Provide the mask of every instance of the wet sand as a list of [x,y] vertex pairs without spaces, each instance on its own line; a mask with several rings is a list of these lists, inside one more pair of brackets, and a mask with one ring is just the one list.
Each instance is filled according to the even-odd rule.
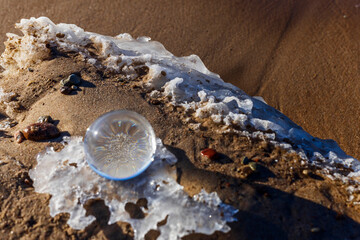
[[[355,0],[343,1],[233,1],[225,3],[218,1],[94,1],[72,1],[50,2],[42,0],[30,1],[2,1],[0,12],[0,42],[5,42],[5,32],[14,32],[13,24],[23,18],[46,16],[56,22],[74,23],[88,31],[111,35],[127,32],[135,37],[144,35],[161,42],[171,52],[178,56],[193,54],[199,55],[209,69],[219,74],[223,79],[236,85],[251,95],[260,95],[272,106],[278,109],[314,136],[336,140],[349,155],[360,158],[360,136],[358,120],[360,100],[359,65],[360,11],[359,2]],[[5,48],[1,44],[0,53]]]

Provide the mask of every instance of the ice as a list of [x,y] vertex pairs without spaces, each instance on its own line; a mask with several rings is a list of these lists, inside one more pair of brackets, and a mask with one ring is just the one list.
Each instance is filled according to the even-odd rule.
[[[234,215],[238,211],[231,206],[223,204],[215,192],[208,194],[204,190],[191,198],[184,192],[183,187],[176,182],[173,177],[175,173],[170,166],[176,163],[176,158],[163,145],[160,139],[157,139],[157,147],[154,161],[146,171],[138,177],[124,182],[107,180],[101,177],[91,170],[84,158],[83,142],[81,137],[65,138],[64,147],[61,152],[56,152],[52,149],[48,149],[37,157],[37,166],[29,172],[36,192],[51,194],[50,205],[50,216],[65,212],[71,214],[68,223],[73,229],[83,229],[96,219],[92,216],[87,216],[83,204],[90,199],[102,198],[109,209],[111,214],[109,224],[119,221],[131,223],[135,233],[135,239],[143,239],[145,234],[152,229],[158,229],[161,233],[158,239],[178,239],[192,232],[211,234],[215,231],[227,232],[231,228],[225,223],[235,221]],[[132,219],[125,210],[125,204],[129,202],[135,203],[140,198],[146,198],[148,202],[148,209],[141,208],[146,213],[146,217],[142,219]],[[167,224],[157,228],[157,223],[167,218]]]

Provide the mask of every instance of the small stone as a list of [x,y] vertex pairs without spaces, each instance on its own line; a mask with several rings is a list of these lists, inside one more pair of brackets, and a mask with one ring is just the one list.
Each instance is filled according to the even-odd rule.
[[30,72],[34,72],[34,70],[33,69],[29,67],[28,70]]
[[69,80],[72,85],[76,85],[76,86],[80,85],[81,81],[81,79],[78,75],[74,74],[72,74],[69,76]]
[[22,142],[26,139],[21,131],[18,131],[14,134],[14,138],[17,143],[21,143]]
[[313,229],[312,227],[310,231],[313,233],[317,233],[321,231],[322,230],[318,227],[313,227]]
[[60,92],[65,95],[69,95],[71,92],[72,91],[70,87],[67,86],[63,86],[60,88]]
[[246,165],[251,161],[245,156],[244,155],[241,159],[241,164]]
[[305,175],[308,176],[310,173],[311,172],[307,169],[305,169],[301,172]]
[[149,67],[145,66],[142,67],[138,69],[138,74],[141,76],[146,75],[149,71]]
[[211,160],[212,160],[216,159],[217,155],[217,153],[214,149],[210,148],[206,148],[208,149],[205,149],[201,151],[201,155],[206,157]]
[[25,178],[24,181],[25,184],[31,186],[33,184],[32,181],[27,178]]
[[157,105],[161,104],[161,101],[160,101],[156,99],[152,99],[151,101],[150,99],[150,103],[153,105]]
[[243,176],[241,177],[245,177],[245,178],[249,176],[254,172],[249,166],[245,166],[245,167],[241,169],[241,173],[239,173]]
[[63,78],[60,82],[60,86],[62,87],[66,86],[70,87],[71,86],[70,82],[68,78],[64,79]]
[[40,116],[37,121],[37,123],[45,123],[43,122],[53,123],[53,118],[52,120],[51,116],[46,115],[44,116]]
[[81,79],[78,75],[74,74],[71,74],[69,77],[61,80],[60,83],[61,86],[66,86],[71,87],[72,85],[76,85],[76,86],[80,85],[81,81]]
[[58,137],[60,134],[59,130],[57,128],[54,124],[46,122],[42,123],[35,123],[28,126],[24,129],[21,131],[16,132],[14,136],[16,143],[20,143],[26,139],[36,141],[49,139]]
[[257,164],[255,162],[251,162],[248,164],[252,171],[256,172],[257,170]]
[[79,88],[75,85],[72,85],[71,88],[71,90],[77,90]]

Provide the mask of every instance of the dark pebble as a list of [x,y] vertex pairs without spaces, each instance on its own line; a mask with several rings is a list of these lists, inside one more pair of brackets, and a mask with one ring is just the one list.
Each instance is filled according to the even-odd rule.
[[245,165],[249,164],[250,160],[245,156],[244,155],[241,159],[241,163],[244,165]]
[[81,81],[81,79],[78,75],[74,74],[71,74],[69,77],[61,80],[60,83],[61,86],[66,86],[71,87],[72,85],[76,85],[76,86],[80,85]]
[[80,85],[81,81],[81,79],[78,75],[74,74],[72,74],[69,76],[69,80],[71,84],[72,85],[76,85],[76,86]]
[[145,75],[149,72],[149,68],[146,66],[144,66],[138,69],[139,76],[140,75],[141,76]]
[[161,101],[160,101],[156,99],[152,99],[151,101],[150,99],[150,103],[153,105],[157,105],[161,104]]
[[65,95],[69,95],[71,93],[72,89],[70,87],[66,86],[62,86],[60,89],[60,92]]

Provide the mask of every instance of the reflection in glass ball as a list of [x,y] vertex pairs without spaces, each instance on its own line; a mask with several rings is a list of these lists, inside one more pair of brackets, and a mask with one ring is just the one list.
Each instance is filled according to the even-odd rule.
[[119,110],[107,113],[98,118],[87,130],[84,141],[85,157],[91,168],[100,175],[106,178],[114,180],[126,180],[134,177],[145,171],[152,161],[156,148],[155,134],[149,122],[142,116],[136,112],[125,110]]

